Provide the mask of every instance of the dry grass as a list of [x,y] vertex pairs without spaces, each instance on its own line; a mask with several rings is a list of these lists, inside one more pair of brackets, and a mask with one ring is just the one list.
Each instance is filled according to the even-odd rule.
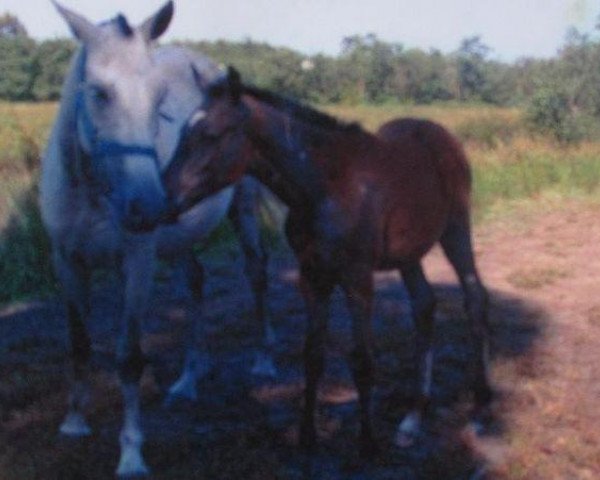
[[525,267],[514,270],[508,277],[507,281],[512,285],[518,288],[527,289],[537,289],[554,283],[559,279],[565,278],[567,274],[564,270],[551,267]]

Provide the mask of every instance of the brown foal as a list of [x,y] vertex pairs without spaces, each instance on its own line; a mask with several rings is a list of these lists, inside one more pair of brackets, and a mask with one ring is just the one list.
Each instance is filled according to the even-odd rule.
[[471,384],[478,410],[486,406],[493,397],[487,377],[488,346],[486,317],[488,300],[475,266],[470,229],[470,169],[462,147],[443,127],[428,121],[413,119],[401,119],[388,122],[374,136],[355,124],[342,123],[327,115],[269,92],[242,84],[237,72],[230,68],[227,75],[211,85],[203,85],[198,75],[199,87],[207,91],[205,103],[198,109],[184,129],[176,157],[165,173],[164,182],[178,213],[247,173],[254,175],[273,190],[289,207],[286,234],[300,264],[300,287],[308,309],[308,326],[305,349],[306,386],[301,438],[304,447],[313,448],[316,438],[314,418],[318,382],[324,368],[324,352],[330,295],[336,286],[343,288],[352,318],[354,347],[349,361],[359,394],[362,452],[373,449],[370,409],[374,365],[371,320],[374,287],[372,272],[379,269],[399,269],[409,293],[417,334],[418,375],[417,392],[414,408],[399,425],[396,440],[399,445],[409,445],[419,431],[422,416],[431,396],[433,318],[435,302],[432,288],[426,279],[420,261],[436,242],[440,242],[462,285],[474,345]]

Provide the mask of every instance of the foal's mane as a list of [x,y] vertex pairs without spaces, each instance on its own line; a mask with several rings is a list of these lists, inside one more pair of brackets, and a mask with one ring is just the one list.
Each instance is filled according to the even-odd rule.
[[361,125],[357,122],[344,122],[330,115],[317,110],[311,107],[289,98],[255,86],[244,85],[242,88],[242,94],[246,94],[277,109],[284,111],[296,119],[314,126],[329,130],[350,132],[354,131],[357,132],[362,131]]

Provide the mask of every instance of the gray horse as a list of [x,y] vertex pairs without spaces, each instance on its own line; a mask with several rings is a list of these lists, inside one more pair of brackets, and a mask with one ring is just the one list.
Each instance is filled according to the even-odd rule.
[[[181,48],[171,47],[155,48],[152,43],[168,28],[174,5],[170,2],[135,29],[121,15],[99,26],[57,4],[57,8],[81,45],[73,60],[63,88],[61,104],[42,163],[41,202],[43,219],[52,242],[55,271],[62,287],[66,304],[73,365],[69,410],[59,431],[70,436],[88,435],[91,431],[83,415],[88,399],[88,366],[92,345],[84,324],[89,312],[90,275],[94,268],[110,266],[121,273],[124,299],[116,356],[124,403],[124,422],[120,435],[121,455],[116,474],[123,476],[144,475],[148,470],[141,453],[143,435],[140,427],[139,382],[145,363],[140,344],[142,320],[151,289],[157,256],[170,258],[180,265],[196,298],[201,297],[203,270],[191,252],[192,245],[207,236],[220,222],[232,206],[234,225],[238,231],[246,258],[246,269],[256,298],[256,313],[262,325],[263,344],[254,369],[255,373],[272,373],[273,369],[268,353],[272,334],[264,313],[263,297],[266,286],[265,259],[254,214],[258,186],[247,181],[222,191],[197,206],[173,225],[158,226],[166,211],[167,201],[160,177],[161,171],[171,157],[184,123],[202,100],[192,74],[191,65],[207,79],[216,78],[219,69],[207,58]],[[170,390],[170,397],[195,398],[197,379],[204,367],[198,349],[199,323],[191,320],[184,370]]]

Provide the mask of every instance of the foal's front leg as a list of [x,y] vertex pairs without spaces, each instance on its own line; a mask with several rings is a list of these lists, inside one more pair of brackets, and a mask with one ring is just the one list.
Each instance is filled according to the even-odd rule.
[[352,319],[352,325],[354,348],[350,357],[350,364],[355,384],[359,394],[361,432],[360,437],[360,452],[363,457],[367,457],[377,449],[372,433],[371,420],[371,396],[374,372],[372,318],[373,281],[371,267],[369,265],[356,268],[348,268],[343,277],[342,286],[346,294],[347,302]]
[[125,278],[125,304],[116,352],[118,370],[124,402],[124,421],[120,436],[121,455],[117,471],[118,476],[127,476],[146,475],[149,471],[142,456],[141,449],[143,441],[143,435],[140,424],[140,408],[139,383],[145,364],[140,342],[142,322],[153,281],[155,261],[155,242],[152,235],[131,235],[127,237],[123,266],[123,271]]
[[82,260],[73,255],[67,256],[60,247],[55,247],[53,251],[53,259],[55,271],[61,285],[64,299],[66,304],[69,336],[70,340],[72,365],[71,389],[69,397],[69,410],[59,430],[62,434],[75,437],[88,435],[92,432],[84,417],[84,410],[89,398],[89,361],[91,354],[91,342],[85,324],[85,320],[89,314],[89,274]]
[[324,352],[329,312],[329,302],[334,283],[330,275],[305,264],[301,266],[300,288],[306,303],[307,309],[308,322],[304,353],[306,383],[305,392],[305,403],[303,417],[301,425],[301,444],[309,452],[314,449],[316,441],[315,414],[318,383],[324,369]]

